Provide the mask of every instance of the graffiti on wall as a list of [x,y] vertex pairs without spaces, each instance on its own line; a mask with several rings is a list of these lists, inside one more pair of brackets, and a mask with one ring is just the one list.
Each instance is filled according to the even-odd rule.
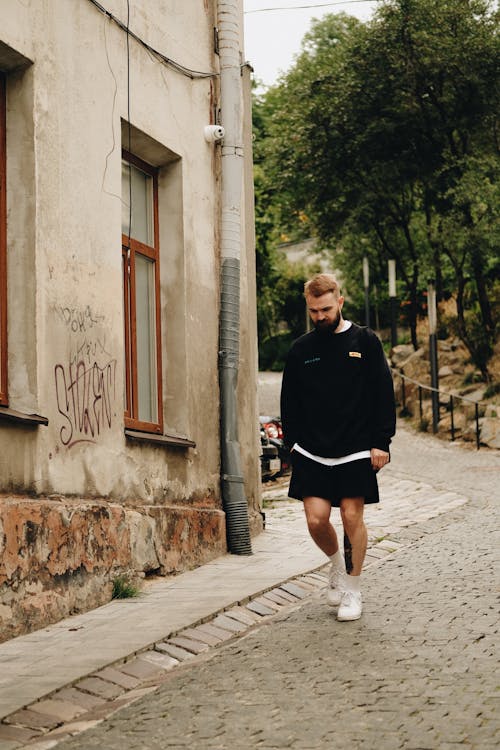
[[57,363],[54,368],[54,374],[57,409],[62,418],[59,434],[62,445],[69,449],[80,443],[96,443],[100,435],[111,428],[115,410],[117,361],[106,349],[105,342],[97,334],[97,326],[105,319],[93,312],[89,305],[82,310],[66,307],[57,309],[59,317],[75,338],[68,361]]
[[62,444],[69,448],[80,442],[94,442],[104,429],[111,428],[114,409],[114,400],[116,393],[116,360],[111,360],[102,367],[96,362],[89,366],[81,360],[75,363],[70,362],[66,365],[57,364],[54,371],[58,412],[64,417],[64,422],[60,429],[59,434]]
[[93,312],[89,304],[83,310],[67,307],[59,307],[57,311],[61,319],[70,330],[74,333],[84,334],[102,322],[104,317]]

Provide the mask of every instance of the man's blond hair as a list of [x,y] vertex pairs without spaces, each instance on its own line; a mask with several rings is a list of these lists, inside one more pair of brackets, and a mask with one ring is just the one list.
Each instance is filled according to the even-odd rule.
[[319,297],[331,291],[337,299],[340,295],[340,287],[338,282],[333,274],[323,273],[318,273],[304,284],[304,296],[308,296]]

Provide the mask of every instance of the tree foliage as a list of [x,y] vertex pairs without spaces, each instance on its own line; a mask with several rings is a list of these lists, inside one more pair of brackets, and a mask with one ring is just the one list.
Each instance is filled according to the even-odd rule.
[[[267,128],[276,105],[270,91],[265,98],[254,97],[253,109],[255,213],[257,289],[257,311],[260,366],[266,369],[281,369],[285,354],[292,340],[303,333],[305,320],[303,294],[303,286],[309,272],[301,265],[289,265],[278,247],[285,240],[303,238],[303,223],[299,219],[292,229],[290,222],[284,222],[281,215],[283,210],[282,202],[277,198],[276,189],[267,171],[268,163],[264,146],[268,137]],[[286,330],[282,329],[286,320]],[[285,228],[288,234],[282,234]]]
[[273,227],[296,231],[298,215],[306,214],[310,227],[326,245],[343,248],[343,274],[354,293],[360,286],[359,266],[362,255],[368,255],[377,285],[385,292],[387,259],[395,258],[402,295],[407,299],[412,340],[417,347],[417,318],[429,277],[436,278],[439,298],[453,293],[457,307],[456,330],[485,376],[496,334],[495,315],[498,298],[499,190],[498,79],[498,14],[487,0],[385,0],[371,22],[363,24],[341,13],[316,21],[304,39],[302,52],[290,72],[262,98],[259,154]]

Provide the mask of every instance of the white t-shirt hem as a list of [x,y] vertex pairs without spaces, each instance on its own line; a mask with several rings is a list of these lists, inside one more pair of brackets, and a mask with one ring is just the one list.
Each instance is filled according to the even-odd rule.
[[362,459],[370,458],[371,454],[370,450],[365,450],[344,456],[340,457],[331,458],[319,456],[312,454],[303,448],[296,442],[291,450],[298,452],[314,461],[327,466],[335,466]]

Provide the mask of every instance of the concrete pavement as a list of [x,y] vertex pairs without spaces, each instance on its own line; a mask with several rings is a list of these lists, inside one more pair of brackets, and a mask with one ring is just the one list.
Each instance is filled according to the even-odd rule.
[[[324,565],[324,557],[309,540],[302,515],[302,504],[284,501],[287,492],[283,485],[266,490],[267,528],[253,543],[254,554],[246,559],[228,555],[182,576],[149,584],[141,598],[114,602],[88,613],[0,645],[0,704],[4,721],[0,726],[0,750],[12,750],[30,743],[33,750],[48,750],[67,736],[93,726],[114,711],[136,700],[163,680],[168,675],[183,674],[183,664],[213,652],[217,645],[252,630],[263,622],[296,616],[294,609],[307,598],[322,622],[324,606],[317,597],[326,580],[320,575],[303,575]],[[465,501],[489,505],[489,484],[498,486],[498,454],[480,455],[465,452],[404,432],[395,442],[393,455],[400,458],[380,475],[382,504],[366,508],[371,541],[366,566],[377,566],[381,559],[392,565],[420,544],[430,544],[429,554],[441,547],[432,539],[437,527],[440,534],[469,508]],[[400,607],[401,590],[391,599],[406,627],[424,627],[423,617],[411,611],[415,601],[406,598],[407,612]],[[425,569],[428,583],[418,595],[431,595],[432,568],[427,555]],[[209,744],[191,744],[191,748],[240,747],[234,744]],[[449,620],[442,614],[442,641],[447,643]],[[435,469],[442,467],[435,479],[428,475],[431,455]],[[453,604],[454,620],[468,603]],[[483,469],[480,474],[465,483],[474,468]],[[152,748],[155,744],[129,744],[124,746]],[[394,644],[402,644],[393,628],[391,637]],[[430,654],[435,646],[435,636],[427,649]],[[423,558],[416,556],[413,563],[418,567]],[[445,595],[441,603],[443,613],[447,606]],[[389,649],[389,642],[386,638],[383,652]],[[99,745],[74,744],[80,748]],[[371,608],[378,598],[366,602]],[[438,601],[433,611],[440,613]]]

